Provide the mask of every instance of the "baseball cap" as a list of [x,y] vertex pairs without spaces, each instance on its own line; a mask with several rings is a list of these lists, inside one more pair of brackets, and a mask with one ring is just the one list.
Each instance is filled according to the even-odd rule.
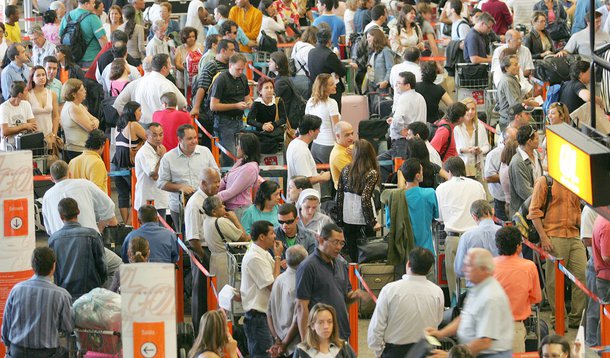
[[534,109],[533,107],[525,106],[523,104],[519,103],[514,105],[509,108],[509,116],[513,117],[518,114],[525,112],[530,113],[532,113]]

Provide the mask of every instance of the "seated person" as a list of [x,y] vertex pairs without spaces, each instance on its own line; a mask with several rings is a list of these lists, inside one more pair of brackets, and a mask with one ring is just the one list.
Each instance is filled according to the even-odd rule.
[[219,196],[212,196],[205,199],[203,205],[203,209],[206,213],[206,217],[203,224],[207,246],[211,252],[210,265],[210,273],[217,276],[217,287],[220,289],[229,283],[228,264],[227,252],[225,246],[226,243],[239,241],[246,242],[250,240],[250,236],[245,231],[234,212],[227,211]]
[[280,97],[275,97],[274,80],[266,77],[260,77],[257,88],[260,95],[254,102],[251,109],[248,114],[247,121],[248,125],[254,127],[261,143],[261,152],[265,154],[277,153],[283,141],[284,130],[282,126],[286,123],[286,110],[284,102]]
[[267,180],[260,185],[255,195],[254,204],[244,211],[241,219],[241,223],[245,229],[246,233],[250,234],[250,230],[253,223],[257,221],[264,220],[271,222],[276,229],[279,225],[278,218],[278,207],[280,199],[280,188],[278,182]]
[[330,217],[322,213],[320,209],[320,193],[314,189],[304,189],[299,196],[297,208],[299,208],[299,219],[298,226],[299,230],[308,230],[318,235],[319,235],[323,227],[327,224],[334,223]]
[[[583,105],[591,100],[591,94],[588,87],[591,80],[591,74],[589,62],[579,60],[570,65],[570,80],[563,83],[561,87],[559,102],[563,103],[567,106],[569,114]],[[600,96],[596,96],[594,100],[598,105],[603,107],[603,102]]]
[[38,127],[29,102],[28,101],[28,93],[25,82],[21,81],[16,81],[11,84],[10,91],[10,98],[0,106],[0,133],[1,137],[0,146],[0,150],[6,151],[14,148],[15,144],[15,136],[21,133],[32,131],[36,131]]
[[307,177],[301,176],[294,176],[289,180],[287,188],[287,192],[288,194],[286,198],[287,202],[296,204],[302,191],[306,189],[312,189],[313,187],[311,183]]

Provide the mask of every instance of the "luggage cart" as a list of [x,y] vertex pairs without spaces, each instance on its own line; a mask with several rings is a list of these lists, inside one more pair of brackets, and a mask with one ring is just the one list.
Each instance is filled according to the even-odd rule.
[[122,357],[122,349],[121,332],[106,330],[101,330],[81,329],[77,328],[74,330],[76,342],[76,357],[84,357],[86,353],[88,356],[103,357],[107,358],[114,357]]
[[[241,282],[241,278],[242,260],[250,244],[249,242],[231,242],[225,244],[226,250],[227,250],[228,260],[229,285],[233,287],[234,289],[239,290]],[[241,302],[233,300],[231,303],[231,310],[228,317],[234,324],[238,324],[239,318],[245,314]]]
[[[485,111],[485,91],[490,88],[490,73],[488,64],[477,64],[461,63],[456,65],[455,80],[455,88],[458,101],[471,96],[477,103],[477,111]],[[470,72],[474,67],[472,66],[480,66],[482,72],[485,67],[485,75],[483,75],[472,77]]]

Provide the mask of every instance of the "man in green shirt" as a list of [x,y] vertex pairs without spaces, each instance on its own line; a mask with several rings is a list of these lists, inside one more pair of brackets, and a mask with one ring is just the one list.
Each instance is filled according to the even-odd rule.
[[88,45],[83,57],[80,59],[75,59],[81,67],[88,68],[98,54],[108,41],[100,18],[92,12],[94,8],[95,0],[78,0],[79,4],[78,8],[71,11],[62,19],[60,26],[60,34],[62,34],[69,21],[77,21],[81,15],[89,13],[80,23],[81,32],[85,41]]

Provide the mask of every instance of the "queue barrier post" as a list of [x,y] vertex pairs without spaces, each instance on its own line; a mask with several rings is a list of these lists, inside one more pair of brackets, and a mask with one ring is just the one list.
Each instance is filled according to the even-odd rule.
[[[610,304],[600,304],[600,342],[603,347],[606,347],[610,345],[610,318],[604,312],[610,312]],[[610,358],[610,352],[602,352],[602,358]]]
[[563,260],[558,259],[554,263],[555,285],[555,330],[557,335],[564,336],[565,332],[565,313],[564,290],[564,281],[565,281],[563,272],[560,271],[559,264],[563,265]]
[[[179,251],[176,274],[176,312],[177,322],[180,323],[184,322],[184,265],[183,252],[182,247],[178,246]],[[182,234],[177,234],[179,240],[182,240]]]
[[[349,343],[354,350],[357,356],[358,354],[358,308],[359,302],[357,298],[348,308],[349,320],[350,327],[351,333],[349,339]],[[356,273],[357,268],[357,264],[353,263],[349,263],[349,281],[352,287],[352,289],[356,289],[359,285],[358,280]]]
[[217,277],[214,275],[209,275],[211,276],[206,276],[207,288],[207,301],[208,311],[212,311],[218,309],[219,305],[218,304],[218,300],[214,291],[214,288],[217,287]]
[[220,161],[220,151],[217,145],[218,141],[218,137],[214,137],[210,140],[212,141],[212,147],[211,151],[214,158],[216,162],[219,167],[221,166]]
[[131,209],[132,223],[133,228],[135,229],[139,228],[139,224],[137,216],[137,208],[135,208],[135,191],[137,180],[135,172],[135,168],[131,168],[131,199],[132,205]]
[[[102,155],[102,158],[104,162],[106,169],[107,173],[111,172],[110,171],[110,140],[106,138]],[[111,196],[111,180],[110,176],[107,176],[107,182],[108,196]]]

